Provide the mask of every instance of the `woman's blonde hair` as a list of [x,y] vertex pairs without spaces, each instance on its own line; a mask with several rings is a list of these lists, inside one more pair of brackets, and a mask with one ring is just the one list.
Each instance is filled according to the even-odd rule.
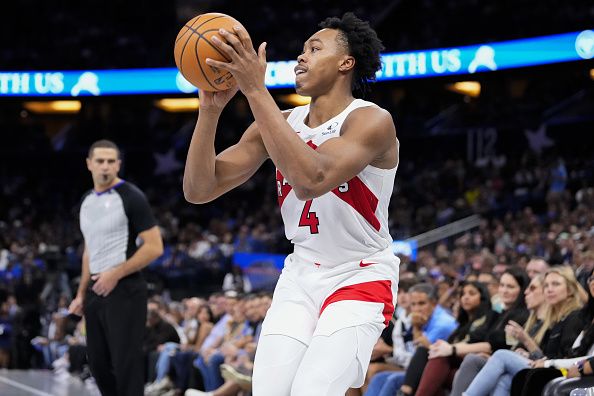
[[565,266],[556,266],[547,270],[545,274],[543,284],[549,274],[556,274],[564,278],[567,288],[568,296],[565,300],[561,301],[557,304],[548,306],[545,315],[542,328],[539,332],[545,332],[557,323],[563,320],[567,315],[576,310],[582,308],[583,304],[580,298],[580,294],[579,290],[580,286],[571,267],[563,265]]

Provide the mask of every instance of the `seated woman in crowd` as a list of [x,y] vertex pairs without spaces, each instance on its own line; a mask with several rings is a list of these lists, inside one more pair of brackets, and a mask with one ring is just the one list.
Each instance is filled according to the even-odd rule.
[[[469,354],[488,354],[496,350],[510,347],[506,343],[504,329],[505,325],[510,319],[520,323],[526,323],[529,313],[525,303],[524,292],[529,283],[526,273],[518,268],[509,268],[502,274],[499,285],[499,294],[504,305],[504,310],[498,318],[489,326],[489,330],[477,338],[450,343],[439,339],[429,349],[428,361],[420,377],[415,395],[442,395],[445,389],[451,388],[454,376],[464,357]],[[406,382],[400,390],[405,394],[410,394],[415,387],[414,379]],[[419,378],[417,373],[415,378]]]
[[[168,313],[164,317],[171,325],[175,327],[180,339],[180,343],[172,342],[166,343],[158,348],[158,357],[156,363],[156,378],[152,385],[145,388],[145,393],[157,392],[172,385],[168,375],[170,370],[172,359],[180,352],[192,351],[197,341],[201,324],[198,317],[198,313],[201,308],[210,309],[199,298],[193,298],[185,299],[182,304],[176,303],[170,304]],[[212,314],[206,311],[210,323]],[[212,324],[204,330],[208,333],[212,327]]]
[[[585,327],[575,341],[570,356],[564,359],[542,359],[533,363],[531,369],[524,369],[514,376],[511,389],[511,395],[521,395],[530,393],[548,396],[568,396],[571,391],[576,388],[583,388],[594,387],[594,299],[594,275],[591,271],[587,278],[589,293],[588,303],[582,310],[581,315],[585,320]],[[562,376],[566,372],[567,378]]]
[[[485,286],[477,281],[471,282],[464,282],[459,288],[457,327],[454,331],[448,338],[451,342],[465,341],[472,342],[483,339],[489,328],[497,318],[497,314],[491,309],[490,296]],[[391,393],[392,386],[386,385],[388,378],[391,373],[380,373],[372,379],[369,387],[366,396],[386,395]],[[418,347],[408,368],[414,373],[422,373],[424,366],[427,361],[428,349],[423,347]],[[400,373],[400,377],[404,380],[404,373]]]
[[[524,323],[530,333],[535,334],[541,326],[542,322],[543,312],[544,299],[542,287],[542,278],[536,278],[529,282],[529,286],[525,288],[523,292],[524,296],[523,300],[530,319],[532,317],[531,324],[526,320],[522,322],[518,322],[512,318],[500,318],[495,329],[489,333],[488,341],[491,351],[495,351],[501,349],[507,349],[517,347],[517,343],[506,335],[505,328],[510,322],[517,323]],[[465,355],[460,366],[454,376],[450,396],[461,396],[463,391],[466,390],[474,378],[486,363],[492,352],[482,352],[478,353],[470,353]],[[503,284],[500,290],[504,291],[509,288],[510,284]],[[508,283],[510,279],[501,277],[504,283]],[[518,269],[512,269],[512,273],[517,273]],[[507,312],[509,316],[509,310]]]
[[[583,327],[583,320],[581,313],[580,287],[571,268],[567,266],[552,267],[545,273],[544,282],[544,287],[547,310],[542,327],[546,332],[538,348],[528,356],[508,350],[497,351],[487,362],[463,394],[468,396],[489,395],[509,395],[513,376],[523,369],[528,368],[536,361],[546,356],[553,358],[568,356],[577,337]],[[514,327],[507,327],[513,337],[517,337],[520,333]]]
[[[504,329],[506,333],[506,342],[511,348],[523,353],[527,354],[526,349],[532,351],[532,344],[524,345],[520,340],[516,341],[507,335],[510,322],[522,330],[521,334],[525,334],[527,338],[534,337],[537,343],[542,339],[544,332],[540,332],[546,311],[546,306],[543,287],[544,274],[533,277],[524,293],[525,304],[530,313],[529,317],[523,328],[515,322],[511,321],[506,325]],[[455,374],[452,387],[451,396],[460,396],[487,361],[488,354],[469,354],[464,359],[461,366]]]
[[254,330],[252,334],[246,338],[244,342],[239,349],[236,342],[234,347],[229,348],[229,344],[221,350],[225,356],[225,363],[220,366],[220,372],[225,381],[217,388],[209,392],[205,392],[195,389],[188,389],[183,395],[188,396],[234,396],[244,392],[251,392],[253,363],[261,329],[262,322],[269,306],[269,302],[267,298],[252,296],[246,301],[245,310],[245,315],[249,324]]
[[512,349],[521,354],[526,356],[535,353],[539,350],[539,346],[547,330],[545,326],[543,326],[548,306],[545,299],[544,292],[544,274],[534,276],[525,292],[525,299],[527,307],[530,311],[530,315],[524,327],[511,320],[505,327],[506,336],[512,341]]

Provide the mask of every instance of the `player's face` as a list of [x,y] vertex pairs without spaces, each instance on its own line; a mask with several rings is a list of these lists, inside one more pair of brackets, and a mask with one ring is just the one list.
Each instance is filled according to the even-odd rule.
[[344,67],[345,60],[354,60],[346,53],[346,49],[336,40],[340,31],[333,29],[322,29],[313,35],[305,42],[302,54],[297,57],[298,64],[295,68],[296,78],[296,90],[298,94],[306,96],[316,96],[328,91],[334,84],[336,78]]
[[95,186],[100,187],[109,187],[117,177],[121,164],[121,160],[119,159],[117,150],[110,148],[94,148],[91,158],[87,158],[87,166],[92,175]]

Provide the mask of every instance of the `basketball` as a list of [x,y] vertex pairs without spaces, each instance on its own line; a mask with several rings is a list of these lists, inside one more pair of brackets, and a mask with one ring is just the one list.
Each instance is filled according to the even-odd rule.
[[174,54],[176,65],[183,77],[199,89],[207,91],[218,91],[232,88],[236,83],[234,78],[230,72],[207,65],[205,60],[209,58],[219,61],[227,62],[231,60],[210,41],[215,34],[220,40],[225,41],[217,32],[221,28],[233,33],[233,27],[238,25],[243,27],[240,22],[230,16],[220,13],[206,13],[195,17],[186,23],[179,32],[175,41]]

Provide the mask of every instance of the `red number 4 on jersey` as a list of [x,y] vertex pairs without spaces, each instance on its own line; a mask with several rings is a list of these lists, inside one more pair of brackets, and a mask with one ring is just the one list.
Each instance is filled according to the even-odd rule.
[[312,200],[308,200],[305,204],[300,218],[299,227],[310,227],[310,233],[315,234],[319,233],[318,227],[319,223],[319,219],[316,215],[316,212],[311,212],[310,209],[312,204]]

